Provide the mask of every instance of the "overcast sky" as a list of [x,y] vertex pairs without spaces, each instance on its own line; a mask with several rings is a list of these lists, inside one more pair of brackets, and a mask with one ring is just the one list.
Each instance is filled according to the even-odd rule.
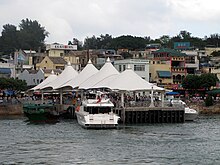
[[66,44],[73,38],[76,38],[83,42],[86,37],[91,37],[95,34],[96,38],[102,34],[109,34],[113,37],[117,37],[123,35],[142,36],[140,37],[149,36],[154,39],[164,35],[168,35],[173,36],[178,34],[182,30],[186,30],[192,33],[192,36],[200,37],[202,38],[206,35],[208,36],[214,33],[220,33],[220,0],[0,0],[0,26],[2,32],[2,26],[6,24],[10,24],[18,26],[22,19],[28,18],[32,20],[37,20],[50,34],[48,38],[46,38],[46,43],[51,43],[56,42]]

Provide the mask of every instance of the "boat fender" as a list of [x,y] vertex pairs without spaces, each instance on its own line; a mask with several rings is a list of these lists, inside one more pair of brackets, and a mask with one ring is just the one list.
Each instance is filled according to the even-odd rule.
[[80,106],[77,106],[76,109],[77,112],[79,112],[80,108]]

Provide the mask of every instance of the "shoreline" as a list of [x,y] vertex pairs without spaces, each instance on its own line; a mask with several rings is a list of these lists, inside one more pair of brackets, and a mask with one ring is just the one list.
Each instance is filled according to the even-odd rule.
[[[210,114],[208,115],[220,114],[220,102],[214,103],[214,105],[206,107],[204,103],[205,102],[193,102],[191,103],[187,103],[188,106],[193,109],[197,110],[199,113],[200,114]],[[23,116],[23,104],[0,104],[0,116]]]

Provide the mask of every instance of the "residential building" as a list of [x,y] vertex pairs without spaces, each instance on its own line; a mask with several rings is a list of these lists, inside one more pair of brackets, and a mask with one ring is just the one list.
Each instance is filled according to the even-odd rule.
[[40,63],[36,64],[36,67],[38,71],[40,68],[43,69],[59,69],[64,70],[65,66],[68,63],[61,57],[52,57],[46,56]]
[[170,86],[173,82],[173,81],[171,73],[171,68],[170,61],[165,61],[159,60],[153,59],[155,60],[150,60],[149,73],[149,78],[150,82],[155,83],[157,83],[157,85],[164,87]]
[[149,81],[149,60],[137,59],[125,59],[123,60],[118,60],[114,61],[114,65],[116,69],[120,72],[122,72],[127,69],[129,65],[131,69],[141,77],[147,81]]
[[11,78],[9,77],[16,78],[15,66],[12,62],[11,60],[7,59],[2,59],[1,57],[0,62],[0,77]]
[[46,52],[49,57],[62,57],[66,55],[67,53],[68,55],[68,52],[72,51],[76,51],[77,49],[77,45],[66,45],[55,43],[51,44],[47,44],[46,47]]
[[42,82],[45,79],[43,70],[41,69],[37,70],[25,70],[21,73],[19,74],[18,79],[23,80],[25,80],[27,84],[27,86],[35,86]]
[[183,51],[181,52],[186,54],[185,58],[185,62],[186,70],[187,74],[197,74],[199,71],[199,66],[198,51],[196,50],[185,50],[187,51]]
[[152,59],[152,55],[151,52],[153,51],[149,50],[145,50],[143,51],[129,51],[130,55],[131,53],[133,57],[131,58],[136,59],[149,59],[147,60]]
[[205,46],[205,51],[208,56],[212,56],[210,55],[215,51],[220,51],[220,47],[211,46],[207,46],[206,48]]
[[157,61],[159,60],[162,61],[166,61],[170,66],[170,70],[173,82],[171,83],[174,84],[181,84],[183,79],[185,78],[187,74],[187,70],[185,64],[186,63],[185,60],[186,54],[181,52],[166,48],[165,48],[158,50],[154,52],[153,53],[154,57],[152,58]]

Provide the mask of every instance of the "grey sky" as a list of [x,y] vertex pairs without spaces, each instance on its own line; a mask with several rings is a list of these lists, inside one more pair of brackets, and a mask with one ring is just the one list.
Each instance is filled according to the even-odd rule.
[[22,19],[28,18],[32,20],[37,20],[50,34],[46,41],[48,43],[56,42],[65,44],[73,38],[77,38],[82,42],[87,36],[90,37],[93,35],[98,36],[101,34],[109,34],[115,37],[123,35],[143,36],[151,36],[151,38],[158,38],[163,35],[168,35],[173,36],[178,34],[182,30],[186,30],[192,33],[193,36],[202,37],[215,33],[220,33],[220,12],[219,8],[220,2],[219,0],[142,0],[0,0],[0,27],[8,23],[18,26]]

